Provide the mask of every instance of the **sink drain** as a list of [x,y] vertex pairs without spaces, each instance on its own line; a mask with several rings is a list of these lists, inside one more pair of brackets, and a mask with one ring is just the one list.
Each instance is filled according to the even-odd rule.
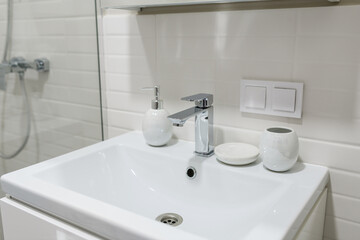
[[183,218],[179,215],[174,213],[166,213],[159,215],[156,219],[156,220],[165,224],[173,226],[177,226],[181,224],[183,222]]

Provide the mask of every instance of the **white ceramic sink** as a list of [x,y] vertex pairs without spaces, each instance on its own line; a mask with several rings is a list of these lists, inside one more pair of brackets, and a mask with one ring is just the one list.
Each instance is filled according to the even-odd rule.
[[[88,230],[108,239],[170,239],[174,240],[209,239],[265,239],[269,240],[292,239],[309,211],[328,181],[328,169],[318,166],[298,163],[291,171],[284,173],[276,173],[265,170],[260,161],[247,166],[237,167],[225,165],[218,162],[215,157],[207,158],[193,157],[194,143],[182,141],[174,142],[169,146],[156,148],[146,145],[140,132],[132,132],[50,160],[3,176],[1,180],[3,190],[12,197]],[[175,227],[166,225],[154,220],[158,215],[169,212],[181,215],[184,223]],[[196,167],[197,173],[195,179],[189,179],[186,174],[186,169],[190,166]]]

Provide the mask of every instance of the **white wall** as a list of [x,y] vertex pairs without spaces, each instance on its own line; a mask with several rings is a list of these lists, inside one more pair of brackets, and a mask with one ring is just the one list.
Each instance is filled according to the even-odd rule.
[[[180,101],[180,97],[200,92],[214,93],[215,105],[216,144],[233,141],[240,141],[258,144],[261,131],[268,126],[282,125],[294,128],[300,137],[300,157],[302,161],[330,167],[331,179],[325,230],[325,239],[360,239],[360,233],[360,27],[360,6],[346,6],[342,7],[217,12],[137,16],[124,14],[119,11],[109,11],[103,16],[105,77],[103,81],[107,119],[106,125],[108,138],[135,129],[140,130],[143,114],[150,106],[151,95],[140,91],[141,87],[160,84],[166,107],[171,114],[193,104]],[[296,81],[305,83],[303,118],[300,120],[239,113],[240,78],[267,80]],[[182,128],[174,128],[176,137],[193,141],[194,137],[193,121],[188,123]]]
[[[23,152],[14,159],[0,162],[0,175],[68,152],[101,141],[101,130],[99,88],[96,37],[95,4],[93,0],[14,0],[14,20],[12,50],[11,56],[21,56],[29,60],[41,57],[47,57],[50,61],[50,72],[46,74],[39,74],[31,69],[26,72],[25,78],[34,114],[30,140]],[[25,134],[26,124],[21,88],[15,74],[7,76],[8,87],[6,92],[0,90],[0,151],[10,154],[18,148]],[[6,5],[7,0],[0,0],[0,55],[2,59],[5,37],[7,12]]]

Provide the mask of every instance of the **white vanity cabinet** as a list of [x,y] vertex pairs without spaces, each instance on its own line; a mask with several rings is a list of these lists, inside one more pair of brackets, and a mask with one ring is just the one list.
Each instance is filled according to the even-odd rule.
[[[0,201],[5,240],[77,240],[102,240],[103,238],[94,235],[79,228],[31,207],[10,199],[8,198],[2,198]],[[327,189],[325,189],[320,196],[308,215],[301,227],[294,240],[323,240],[323,232],[327,194]]]
[[6,240],[104,240],[75,226],[53,217],[33,208],[8,198],[2,198],[0,201],[3,226],[4,238]]
[[325,188],[310,211],[294,238],[294,240],[323,240],[323,236],[325,220],[327,196],[327,188]]

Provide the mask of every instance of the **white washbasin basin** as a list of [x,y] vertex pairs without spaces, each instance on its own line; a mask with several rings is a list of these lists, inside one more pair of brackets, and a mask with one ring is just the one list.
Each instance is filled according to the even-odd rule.
[[[193,157],[194,143],[179,141],[166,147],[156,148],[146,145],[140,132],[132,132],[12,173],[4,175],[1,180],[3,190],[12,197],[88,230],[109,239],[230,239],[265,239],[269,240],[292,239],[309,211],[324,188],[328,180],[328,168],[313,165],[298,163],[290,172],[278,173],[267,171],[259,161],[245,167],[233,167],[219,163],[214,156],[210,158]],[[183,223],[175,227],[166,225],[154,220],[158,215],[169,212],[182,215]],[[187,177],[186,170],[190,165],[197,169],[197,176],[193,180]]]

